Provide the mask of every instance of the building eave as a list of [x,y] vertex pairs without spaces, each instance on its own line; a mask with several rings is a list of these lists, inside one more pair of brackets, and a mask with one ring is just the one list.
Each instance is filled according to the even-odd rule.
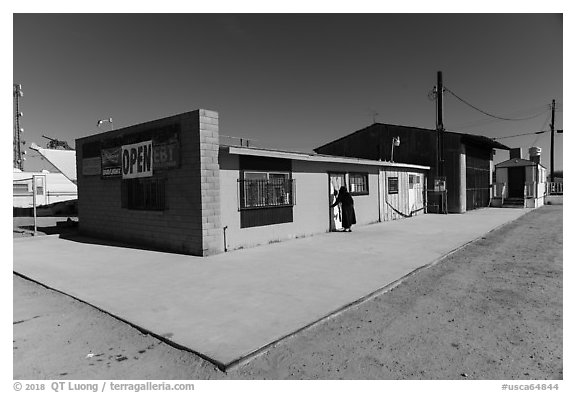
[[293,152],[258,148],[239,147],[229,146],[224,148],[228,149],[228,154],[239,155],[258,156],[263,157],[280,158],[293,160],[317,162],[352,164],[365,165],[381,167],[405,168],[423,170],[430,170],[429,166],[383,161],[327,155],[312,153]]

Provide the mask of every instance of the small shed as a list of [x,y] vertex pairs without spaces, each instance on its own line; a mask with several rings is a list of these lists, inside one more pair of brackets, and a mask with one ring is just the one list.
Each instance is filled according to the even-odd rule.
[[518,148],[510,150],[510,159],[500,163],[495,166],[495,184],[494,197],[492,201],[492,206],[501,207],[541,207],[544,203],[544,197],[546,189],[546,179],[547,173],[546,169],[540,162],[540,155],[541,149],[537,147],[533,147],[529,149],[529,159],[522,159],[522,150]]

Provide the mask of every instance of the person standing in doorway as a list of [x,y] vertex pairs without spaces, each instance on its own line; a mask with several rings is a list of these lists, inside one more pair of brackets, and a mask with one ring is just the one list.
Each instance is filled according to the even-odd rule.
[[342,225],[344,229],[344,232],[351,232],[351,226],[356,223],[356,221],[353,198],[347,190],[345,186],[341,186],[336,200],[330,207],[332,208],[341,203],[342,221]]

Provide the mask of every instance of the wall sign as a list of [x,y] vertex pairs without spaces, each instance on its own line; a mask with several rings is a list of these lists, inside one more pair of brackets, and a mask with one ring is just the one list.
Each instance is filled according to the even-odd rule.
[[125,179],[147,177],[151,177],[153,173],[152,146],[152,140],[122,146],[121,158],[122,166],[122,178]]
[[121,166],[121,147],[114,147],[114,148],[101,149],[101,165],[102,169],[101,174],[102,178],[118,177],[122,175]]
[[83,158],[82,163],[82,174],[85,176],[95,176],[100,175],[101,169],[101,162],[100,157],[91,157],[87,158]]
[[153,148],[153,161],[154,169],[158,170],[161,169],[177,168],[179,165],[179,144],[176,140],[175,142],[163,143],[154,143]]
[[439,192],[445,192],[446,190],[446,177],[435,177],[434,180],[434,191]]

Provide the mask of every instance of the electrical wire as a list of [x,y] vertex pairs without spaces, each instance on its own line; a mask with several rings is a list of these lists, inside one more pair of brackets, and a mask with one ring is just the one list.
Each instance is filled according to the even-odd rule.
[[536,144],[542,135],[543,134],[538,134],[534,140],[530,145],[524,147],[529,148],[536,145]]
[[[471,121],[452,126],[450,127],[454,129],[463,130],[485,126],[493,123],[502,122],[503,120],[491,118],[484,118],[480,119]],[[537,110],[539,111],[542,110],[549,109],[550,105],[546,104],[544,105],[540,105],[536,107],[529,109],[510,113],[510,115],[514,115],[524,113],[530,113]]]
[[551,119],[551,113],[549,113],[540,129],[540,131],[527,133],[513,135],[500,137],[494,137],[492,138],[493,140],[504,139],[522,136],[531,135],[538,135],[532,144],[533,146],[536,142],[541,136],[541,134],[548,133],[552,131],[550,130],[546,130],[548,123]]
[[457,95],[449,89],[446,87],[444,87],[444,90],[448,92],[454,96],[456,98],[465,104],[478,111],[484,114],[485,115],[496,119],[508,121],[518,121],[529,120],[540,116],[548,111],[548,109],[537,114],[532,116],[521,118],[508,118],[491,114],[471,104]]
[[490,138],[494,140],[495,140],[511,138],[522,136],[540,134],[542,134],[547,133],[552,131],[549,130],[547,131],[542,131],[527,133],[513,135],[500,137],[496,137]]

